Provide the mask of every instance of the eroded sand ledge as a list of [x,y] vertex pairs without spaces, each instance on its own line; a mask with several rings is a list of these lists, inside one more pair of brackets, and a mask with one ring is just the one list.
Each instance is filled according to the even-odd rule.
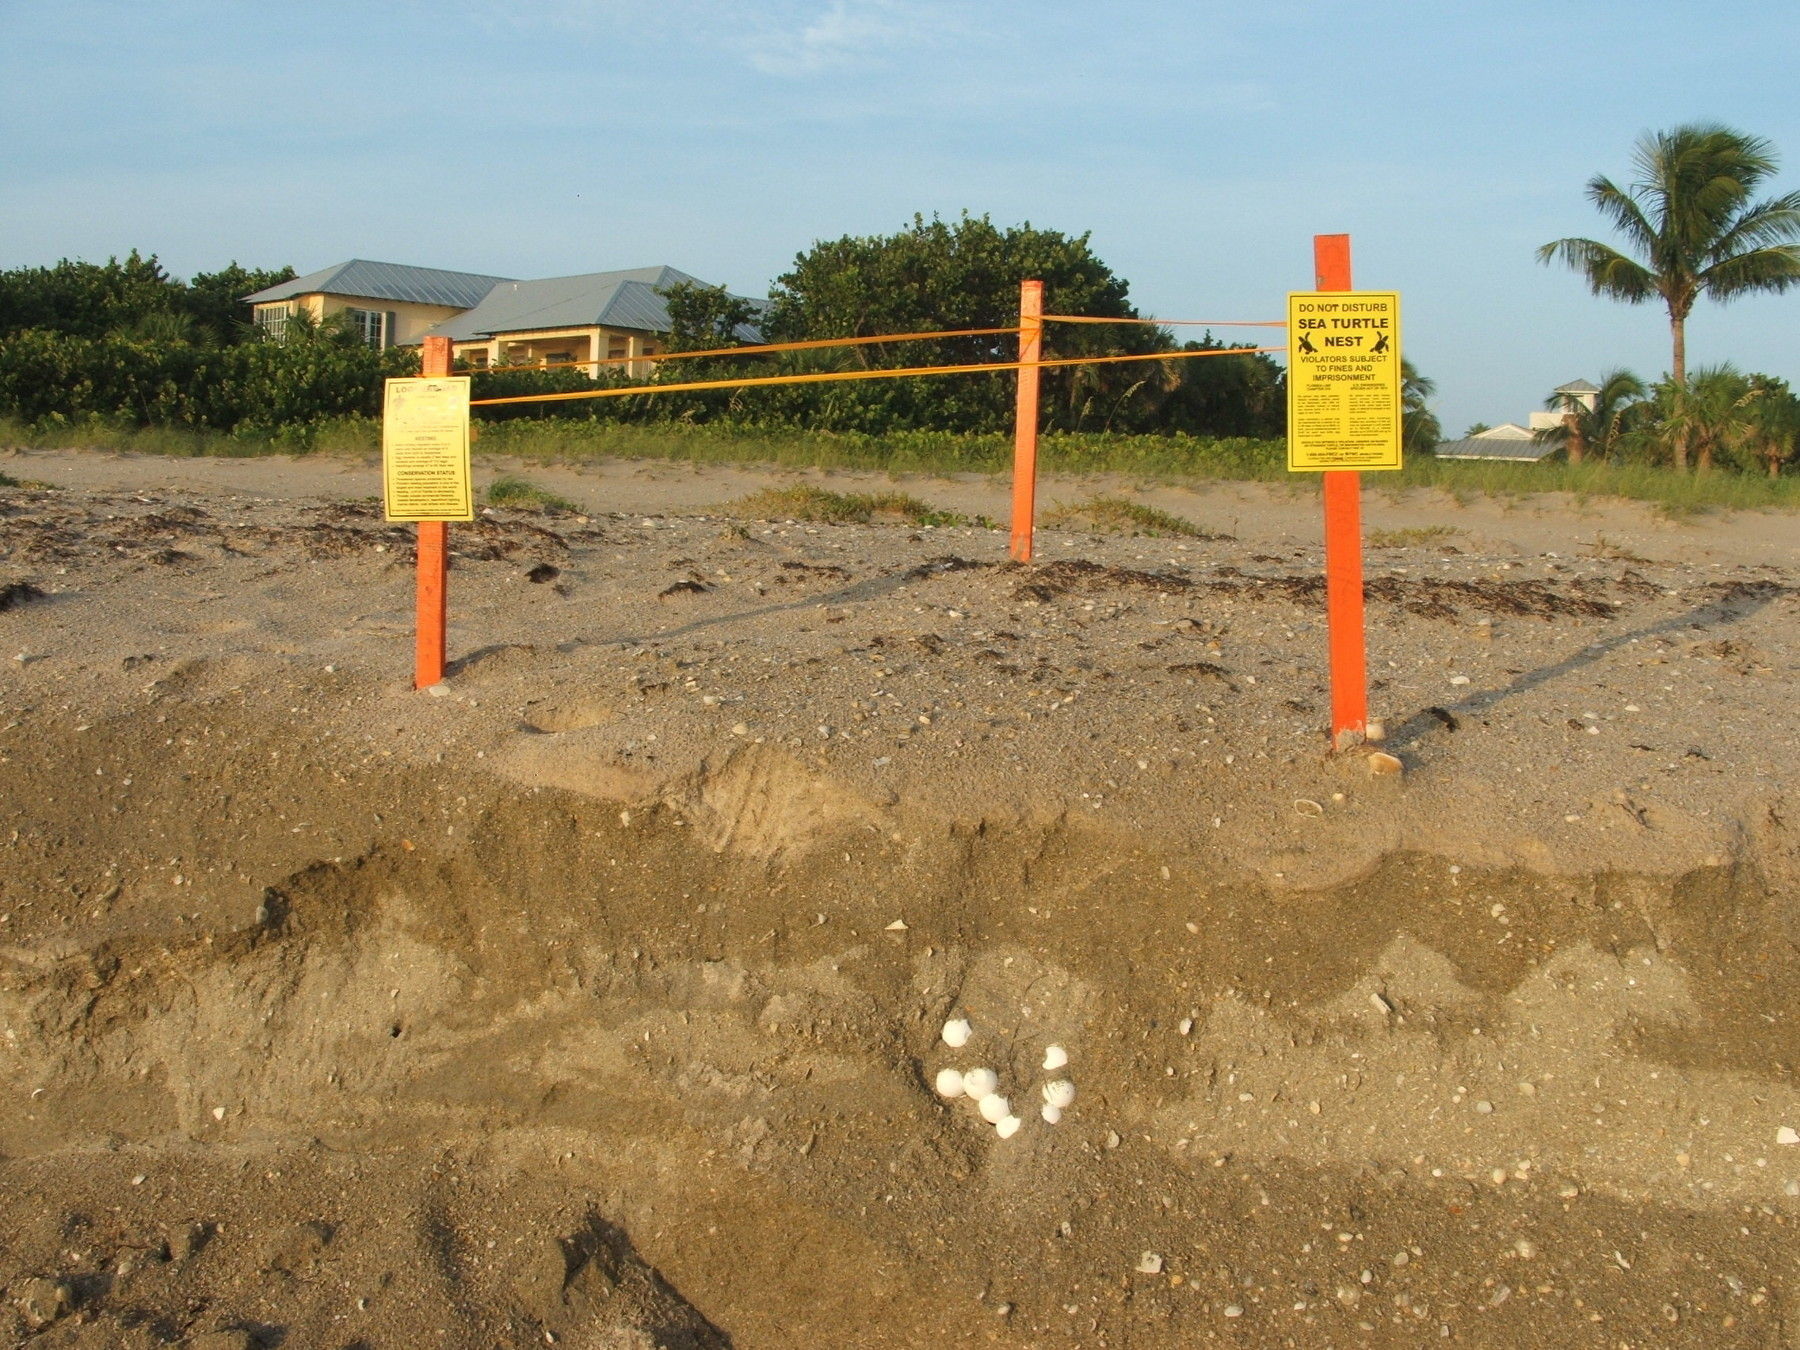
[[[381,524],[338,463],[209,466],[35,455],[0,460],[7,473],[68,485],[0,498],[0,582],[33,589],[1,614],[0,1187],[24,1222],[0,1246],[6,1313],[70,1344],[163,1344],[221,1331],[276,1344],[804,1345],[1243,1343],[1544,1344],[1773,1345],[1792,1333],[1800,1149],[1775,1142],[1800,1116],[1796,1091],[1795,560],[1766,519],[1671,525],[1621,506],[1603,516],[1371,501],[1372,526],[1442,521],[1460,533],[1370,558],[1373,701],[1409,771],[1396,781],[1321,756],[1317,552],[1289,499],[1239,488],[1158,499],[1229,540],[1046,538],[1039,568],[1008,568],[991,533],[736,522],[693,509],[747,485],[624,465],[557,483],[594,509],[587,518],[498,515],[455,535],[453,676],[442,698],[407,690],[407,533]],[[1022,1099],[1048,1041],[1068,1045],[1080,1095],[1066,1119],[1006,1139],[930,1091],[934,1071],[977,1055]],[[946,1051],[936,1029],[958,1009],[978,1028],[967,1055]],[[934,502],[984,486],[909,484]]]

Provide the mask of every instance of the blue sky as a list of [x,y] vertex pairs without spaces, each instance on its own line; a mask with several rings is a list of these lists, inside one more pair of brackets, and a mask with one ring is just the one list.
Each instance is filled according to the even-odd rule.
[[[816,238],[893,232],[915,214],[973,212],[1091,237],[1143,312],[1171,317],[1276,318],[1287,290],[1309,286],[1312,234],[1351,232],[1359,286],[1402,292],[1408,354],[1437,384],[1445,428],[1525,417],[1554,385],[1622,364],[1653,376],[1668,366],[1662,311],[1591,299],[1574,275],[1537,265],[1533,248],[1560,235],[1604,233],[1581,188],[1594,172],[1627,177],[1631,144],[1642,131],[1710,118],[1768,137],[1786,154],[1777,190],[1800,188],[1800,124],[1789,3],[1395,3],[995,0],[569,0],[525,6],[490,0],[156,0],[63,0],[55,6],[0,0],[0,268],[152,250],[179,276],[237,261],[311,270],[356,256],[526,277],[666,263],[756,295]],[[1690,364],[1728,359],[1800,382],[1793,293],[1699,309],[1689,325]]]

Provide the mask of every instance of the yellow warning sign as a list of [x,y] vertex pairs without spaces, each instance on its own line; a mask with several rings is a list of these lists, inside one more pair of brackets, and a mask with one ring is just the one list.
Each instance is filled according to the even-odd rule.
[[383,425],[384,513],[389,521],[470,521],[474,518],[470,449],[470,376],[393,378],[386,382]]
[[1307,292],[1288,295],[1288,470],[1293,471],[1356,470],[1396,470],[1401,468],[1402,417],[1399,294],[1393,292]]

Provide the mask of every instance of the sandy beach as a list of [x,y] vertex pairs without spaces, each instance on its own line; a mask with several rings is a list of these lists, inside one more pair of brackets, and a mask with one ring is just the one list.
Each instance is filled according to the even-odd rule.
[[[1329,757],[1318,497],[1283,485],[1047,481],[1043,504],[1121,493],[1192,521],[1203,538],[1041,531],[1033,565],[1008,564],[1003,531],[753,519],[727,505],[772,482],[861,491],[887,478],[642,462],[480,468],[528,475],[579,511],[490,510],[451,531],[451,673],[437,690],[411,689],[412,530],[381,520],[377,465],[349,458],[186,460],[63,451],[1,454],[0,581],[0,1126],[0,1339],[41,1346],[1251,1346],[1800,1346],[1794,1225],[1800,1214],[1800,857],[1794,832],[1800,527],[1777,513],[1667,518],[1637,503],[1366,492],[1371,709],[1405,772],[1374,775],[1361,752]],[[1018,1125],[1010,1137],[935,1087],[940,1069],[992,1068]],[[895,484],[945,510],[1005,519],[1006,484],[975,476]],[[1067,1079],[1076,1095],[1054,1125],[1041,1115],[1045,1084]]]

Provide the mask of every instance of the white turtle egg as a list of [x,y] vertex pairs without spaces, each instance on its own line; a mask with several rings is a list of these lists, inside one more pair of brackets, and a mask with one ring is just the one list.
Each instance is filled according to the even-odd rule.
[[963,1073],[963,1090],[967,1096],[978,1102],[991,1096],[998,1090],[998,1075],[988,1068],[974,1068]]
[[997,1124],[1010,1114],[1010,1105],[1007,1098],[997,1093],[982,1098],[978,1108],[982,1117],[990,1123]]
[[1041,1109],[1042,1118],[1048,1123],[1053,1125],[1059,1123],[1062,1117],[1062,1111],[1057,1107],[1046,1103]]
[[1002,1139],[1008,1139],[1021,1128],[1022,1121],[1016,1116],[1008,1114],[995,1123],[998,1137]]
[[941,1032],[943,1043],[952,1048],[960,1048],[967,1044],[972,1032],[971,1024],[968,1019],[959,1017],[946,1021]]
[[1068,1062],[1068,1056],[1066,1051],[1062,1046],[1053,1044],[1047,1047],[1043,1061],[1043,1069],[1048,1070],[1054,1070],[1064,1067]]
[[946,1068],[938,1072],[935,1079],[935,1086],[938,1093],[946,1099],[955,1099],[964,1095],[965,1091],[964,1075],[958,1069]]
[[1046,1103],[1059,1109],[1067,1108],[1074,1101],[1076,1093],[1074,1084],[1067,1080],[1057,1080],[1044,1084],[1042,1094]]

